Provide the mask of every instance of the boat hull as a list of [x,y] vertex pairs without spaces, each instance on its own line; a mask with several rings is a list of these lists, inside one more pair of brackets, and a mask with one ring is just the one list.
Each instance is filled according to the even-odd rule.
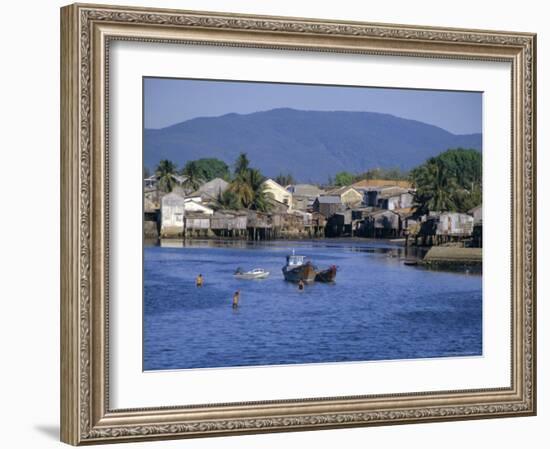
[[285,280],[291,282],[297,282],[301,281],[306,282],[313,282],[315,279],[316,273],[314,268],[312,264],[308,262],[302,265],[295,267],[290,268],[286,265],[282,270]]
[[233,276],[237,279],[248,280],[260,279],[264,279],[268,277],[270,273],[268,272],[264,272],[266,273],[258,274],[246,274],[248,273],[240,274],[236,274]]
[[337,272],[337,268],[336,266],[332,266],[327,269],[316,272],[315,281],[320,282],[326,282],[324,283],[334,282]]

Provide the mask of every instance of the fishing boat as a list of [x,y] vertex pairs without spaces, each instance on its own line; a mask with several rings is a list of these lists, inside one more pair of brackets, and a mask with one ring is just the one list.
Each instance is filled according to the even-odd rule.
[[313,282],[316,276],[316,272],[315,268],[311,262],[305,260],[305,256],[299,255],[295,255],[293,250],[293,254],[286,257],[286,265],[282,269],[285,280],[291,282],[297,282],[301,281],[306,282]]
[[337,267],[335,265],[331,265],[330,267],[324,270],[321,270],[316,272],[315,281],[327,283],[332,282],[335,280],[337,271]]
[[249,280],[259,279],[263,279],[267,278],[270,274],[270,272],[265,270],[261,268],[256,268],[252,270],[244,272],[240,267],[234,272],[234,277],[238,279]]

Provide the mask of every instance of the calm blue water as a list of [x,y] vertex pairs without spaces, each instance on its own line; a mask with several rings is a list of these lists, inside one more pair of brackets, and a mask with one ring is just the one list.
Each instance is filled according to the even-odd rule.
[[[144,252],[144,370],[378,360],[477,355],[482,353],[482,280],[479,274],[433,271],[403,265],[404,248],[377,242],[330,241],[298,242],[279,241],[254,244],[242,242],[218,243],[203,241],[183,246],[181,242],[169,242],[170,247],[146,246]],[[297,253],[309,256],[318,267],[335,264],[340,267],[335,284],[309,284],[302,292],[294,285],[283,280],[281,270],[286,256],[293,247]],[[246,281],[234,279],[232,275],[237,266],[249,269],[260,267],[272,272],[267,280]],[[232,294],[238,288],[241,292],[240,307],[234,311],[231,306]],[[201,272],[206,280],[203,288],[195,288],[194,279]]]

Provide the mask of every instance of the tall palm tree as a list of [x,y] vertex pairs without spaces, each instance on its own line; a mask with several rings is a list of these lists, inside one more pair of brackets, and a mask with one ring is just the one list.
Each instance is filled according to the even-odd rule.
[[264,212],[268,212],[272,206],[270,199],[272,199],[272,195],[266,191],[264,183],[266,178],[261,173],[258,169],[250,168],[241,173],[236,179],[235,182],[242,192],[246,192],[246,198],[243,194],[241,198],[245,200],[241,203],[247,208]]
[[229,186],[228,191],[233,195],[240,207],[245,208],[249,208],[254,198],[254,193],[250,185],[247,180],[246,172],[242,172],[239,176],[237,176]]
[[221,209],[225,209],[236,210],[241,208],[243,206],[239,202],[237,196],[229,189],[223,192],[219,192],[216,199],[216,204],[217,208]]
[[237,176],[244,172],[248,170],[249,166],[249,160],[246,153],[245,152],[241,152],[237,158],[234,171],[235,175]]
[[157,176],[158,180],[159,190],[166,192],[171,192],[175,185],[175,181],[173,176],[176,172],[176,165],[172,161],[168,160],[161,160],[158,165],[155,171],[155,175]]
[[185,178],[183,185],[186,188],[192,191],[196,190],[201,186],[204,181],[202,172],[196,161],[191,161],[186,164],[181,173]]
[[416,194],[417,202],[420,203],[420,208],[430,211],[453,211],[457,210],[457,199],[455,193],[458,188],[455,178],[442,161],[434,159],[422,170],[418,172],[416,181],[419,186]]

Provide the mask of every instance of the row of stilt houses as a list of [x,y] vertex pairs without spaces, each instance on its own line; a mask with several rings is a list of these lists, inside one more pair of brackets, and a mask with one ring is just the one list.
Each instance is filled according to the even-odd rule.
[[278,239],[299,239],[331,237],[403,238],[411,245],[436,245],[451,242],[467,242],[471,246],[482,246],[482,212],[481,205],[465,214],[453,212],[441,212],[419,217],[413,215],[414,189],[407,181],[371,180],[358,182],[349,186],[323,189],[317,186],[306,184],[282,186],[270,179],[263,184],[271,199],[271,211],[267,213],[251,210],[228,210],[218,207],[216,199],[228,188],[228,183],[221,179],[216,179],[204,184],[195,192],[188,192],[179,185],[170,193],[164,194],[159,191],[149,177],[144,196],[144,233],[146,238],[216,238],[239,239],[254,241]]

